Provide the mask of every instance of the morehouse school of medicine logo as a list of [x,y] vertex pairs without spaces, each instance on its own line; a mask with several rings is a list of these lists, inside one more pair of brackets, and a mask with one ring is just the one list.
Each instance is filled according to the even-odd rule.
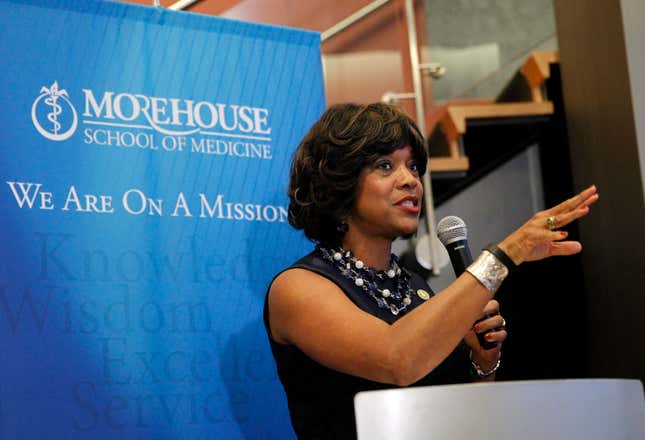
[[83,88],[78,92],[72,91],[72,98],[55,80],[50,87],[42,87],[32,106],[31,115],[34,126],[41,135],[50,140],[61,141],[69,139],[77,132],[81,134],[81,142],[102,148],[114,148],[154,152],[193,153],[207,155],[269,160],[273,159],[270,114],[269,108],[240,103],[221,102],[188,98],[156,96],[127,91],[102,90],[96,91],[91,88]]
[[71,137],[76,130],[78,122],[78,117],[75,109],[69,98],[67,91],[59,88],[57,80],[49,87],[43,86],[40,91],[40,95],[34,101],[31,112],[32,121],[36,129],[41,135],[50,140],[59,141],[65,140]]

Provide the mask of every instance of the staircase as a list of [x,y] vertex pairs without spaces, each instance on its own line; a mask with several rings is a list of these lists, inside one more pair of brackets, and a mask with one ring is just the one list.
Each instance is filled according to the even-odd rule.
[[508,85],[495,100],[478,100],[449,102],[428,116],[426,125],[430,127],[429,144],[430,157],[429,162],[432,173],[435,205],[439,205],[519,152],[536,142],[540,135],[540,131],[554,114],[554,104],[549,100],[547,86],[551,76],[551,68],[558,60],[557,52],[534,52],[528,58]]

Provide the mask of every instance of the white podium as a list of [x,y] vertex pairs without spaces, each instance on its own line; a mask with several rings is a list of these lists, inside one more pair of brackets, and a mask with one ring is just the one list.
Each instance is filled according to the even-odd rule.
[[637,380],[583,379],[577,380],[561,380],[483,383],[412,388],[357,393],[355,400],[358,440],[417,440],[421,439],[450,440],[645,440],[645,401],[641,382]]

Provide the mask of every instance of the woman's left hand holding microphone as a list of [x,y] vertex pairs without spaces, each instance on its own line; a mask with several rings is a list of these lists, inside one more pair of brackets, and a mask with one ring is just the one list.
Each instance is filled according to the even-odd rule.
[[[490,371],[495,367],[501,355],[501,350],[502,344],[507,337],[506,322],[499,311],[499,303],[495,300],[490,300],[485,307],[482,314],[490,317],[477,322],[469,332],[464,336],[464,341],[471,350],[471,359],[485,371]],[[488,342],[497,344],[494,348],[486,349],[480,345],[477,334],[484,334],[484,339]]]

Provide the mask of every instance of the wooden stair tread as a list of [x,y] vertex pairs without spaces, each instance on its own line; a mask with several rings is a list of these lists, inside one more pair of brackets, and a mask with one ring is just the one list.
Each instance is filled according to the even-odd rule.
[[544,81],[550,77],[550,64],[559,62],[559,53],[556,51],[537,51],[532,53],[531,53],[527,60],[522,67],[522,71],[528,82],[531,87],[540,85],[544,83]]
[[466,119],[477,119],[501,117],[512,117],[531,116],[548,115],[553,113],[553,104],[550,102],[518,102],[516,103],[496,103],[476,105],[449,105],[442,121],[442,124],[449,139],[455,139],[466,132]]
[[543,102],[545,98],[542,87],[545,82],[550,76],[550,64],[559,62],[559,52],[555,51],[536,51],[531,54],[523,65],[521,71],[531,91],[532,100],[535,102]]
[[466,156],[454,157],[448,157],[431,157],[429,160],[429,167],[431,172],[466,172],[469,168],[469,160]]

